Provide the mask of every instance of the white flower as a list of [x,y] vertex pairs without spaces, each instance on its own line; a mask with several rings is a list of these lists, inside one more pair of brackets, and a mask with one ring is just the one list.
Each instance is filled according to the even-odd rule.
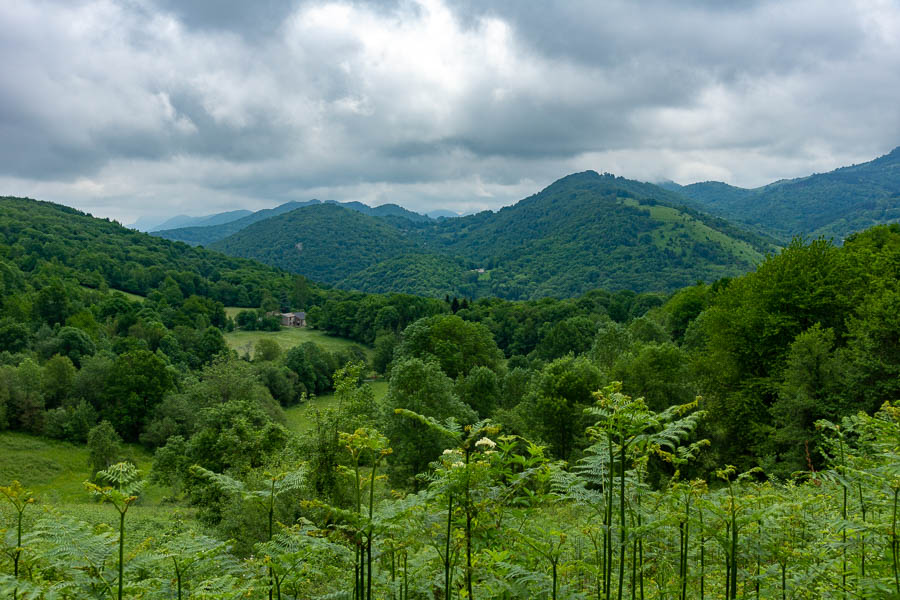
[[482,446],[492,448],[496,447],[496,443],[487,437],[483,437],[475,443],[475,447]]

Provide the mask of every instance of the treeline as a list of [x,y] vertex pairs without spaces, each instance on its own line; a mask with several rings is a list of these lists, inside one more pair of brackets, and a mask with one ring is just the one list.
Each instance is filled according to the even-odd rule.
[[576,299],[521,302],[484,299],[420,322],[403,334],[376,326],[376,366],[396,377],[411,333],[426,327],[433,339],[429,350],[413,357],[442,364],[466,345],[453,332],[465,331],[464,322],[480,325],[476,336],[508,359],[477,373],[479,383],[467,381],[471,370],[444,372],[456,398],[464,401],[468,388],[478,389],[476,402],[491,409],[475,409],[480,417],[492,417],[508,430],[545,443],[558,458],[577,458],[585,442],[577,438],[585,423],[584,410],[591,402],[591,392],[613,380],[623,381],[625,393],[644,398],[655,411],[699,397],[709,416],[701,433],[712,441],[705,468],[707,473],[718,464],[733,464],[745,469],[760,465],[769,473],[783,476],[820,465],[818,419],[836,420],[861,410],[870,414],[898,394],[900,369],[898,261],[900,226],[881,226],[849,238],[842,248],[821,240],[807,243],[798,240],[745,276],[686,288],[670,296],[595,291]]

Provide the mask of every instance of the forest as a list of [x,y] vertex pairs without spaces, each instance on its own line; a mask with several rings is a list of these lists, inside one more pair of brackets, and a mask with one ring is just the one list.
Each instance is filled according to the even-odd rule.
[[[571,298],[526,300],[349,292],[318,285],[299,275],[146,235],[52,204],[4,197],[0,205],[0,444],[12,455],[17,446],[49,444],[86,457],[75,490],[62,495],[28,480],[52,467],[0,457],[0,594],[14,598],[468,598],[900,598],[900,406],[900,225],[878,226],[848,237],[843,244],[797,238],[748,273],[661,292],[593,289]],[[309,341],[283,348],[273,312],[304,309],[311,330],[349,341],[337,349]],[[236,330],[257,335],[252,351],[233,350],[227,342]]]

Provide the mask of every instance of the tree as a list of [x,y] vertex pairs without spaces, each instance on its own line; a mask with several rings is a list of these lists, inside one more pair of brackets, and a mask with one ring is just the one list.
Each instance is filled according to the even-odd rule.
[[60,329],[56,336],[58,341],[57,352],[62,355],[68,357],[74,365],[80,367],[84,359],[92,355],[96,352],[96,345],[89,335],[84,331],[75,327],[65,326]]
[[643,397],[648,406],[655,411],[661,411],[674,404],[688,404],[698,394],[690,375],[688,359],[684,352],[672,343],[651,343],[639,345],[630,353],[620,356],[613,368],[611,378],[622,381],[624,391],[634,397]]
[[474,422],[476,418],[474,411],[458,399],[454,392],[452,382],[435,362],[424,362],[416,357],[395,361],[392,369],[389,390],[383,401],[382,430],[391,442],[394,452],[393,464],[396,476],[417,486],[414,476],[422,471],[446,448],[447,440],[420,423],[412,423],[407,419],[395,414],[395,409],[405,409],[441,421],[452,419],[457,423],[465,424]]
[[89,457],[89,465],[92,479],[96,477],[97,473],[110,467],[120,459],[122,440],[108,420],[104,420],[89,431],[87,438],[87,445]]
[[457,380],[456,385],[456,392],[460,399],[471,407],[480,417],[489,417],[499,404],[500,396],[500,385],[496,373],[486,367],[480,366],[473,368],[468,375]]
[[466,376],[471,369],[477,366],[484,366],[499,374],[502,368],[503,354],[497,347],[489,330],[484,325],[465,321],[457,315],[442,314],[421,319],[407,327],[404,331],[396,353],[397,359],[416,358],[423,360],[436,359],[444,373],[453,380],[461,375]]
[[154,407],[161,402],[164,396],[174,385],[174,376],[160,356],[146,350],[137,349],[118,356],[113,363],[109,377],[103,405],[97,408],[105,419],[111,422],[127,441],[136,441]]
[[540,358],[550,360],[561,357],[569,353],[580,355],[590,350],[598,327],[594,320],[586,316],[575,316],[553,323],[549,322],[541,327],[541,339],[534,353]]
[[71,360],[65,356],[56,355],[44,364],[43,379],[44,394],[48,408],[53,408],[62,405],[71,393],[76,370]]
[[586,358],[569,356],[552,361],[533,380],[526,401],[520,404],[517,410],[543,440],[549,443],[554,454],[561,459],[569,460],[576,448],[581,444],[587,423],[584,412],[593,401],[593,392],[603,385],[603,374]]
[[254,361],[275,361],[281,356],[282,352],[281,346],[275,340],[268,338],[260,338],[256,343],[254,347]]
[[840,383],[841,371],[838,360],[833,353],[835,339],[833,329],[824,329],[817,324],[797,336],[791,345],[779,384],[778,397],[771,409],[775,431],[772,440],[779,464],[778,474],[788,476],[794,472],[809,469],[810,461],[819,458],[816,448],[819,435],[815,432],[814,423],[820,419],[838,419],[845,411],[840,398],[846,394],[846,388]]

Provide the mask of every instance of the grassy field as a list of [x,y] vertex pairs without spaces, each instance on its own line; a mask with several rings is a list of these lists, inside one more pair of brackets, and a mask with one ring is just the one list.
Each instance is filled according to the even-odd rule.
[[[87,447],[18,432],[2,432],[0,436],[0,485],[6,485],[13,480],[17,480],[44,499],[54,503],[85,503],[91,501],[82,483],[90,477]],[[135,463],[144,474],[148,473],[152,465],[152,456],[141,447],[129,445],[125,447],[124,456]],[[145,491],[145,499],[150,503],[158,503],[166,491],[151,485]]]
[[654,244],[661,249],[665,249],[669,243],[683,231],[675,225],[679,224],[686,228],[691,238],[697,241],[705,241],[718,242],[735,256],[745,260],[752,264],[759,264],[765,257],[748,243],[744,241],[732,238],[706,225],[701,221],[674,208],[659,205],[651,206],[641,206],[635,199],[623,199],[623,204],[634,207],[638,207],[649,212],[653,218],[665,224],[652,233]]
[[[143,302],[146,297],[135,294],[127,292],[122,290],[118,290],[110,288],[108,293],[117,292],[122,294],[131,301],[136,302]],[[88,286],[82,286],[82,288],[93,290],[95,289]]]
[[[337,398],[332,394],[316,397],[306,404],[295,406],[285,410],[288,428],[295,432],[302,433],[308,431],[311,426],[311,423],[308,417],[308,410],[312,408],[324,409],[327,408],[335,408],[337,405]],[[380,380],[367,382],[367,385],[371,386],[376,400],[380,400],[387,392],[388,384],[386,380]]]
[[[84,481],[89,478],[88,455],[86,447],[17,432],[2,432],[0,436],[0,485],[8,485],[15,479],[34,494],[36,502],[34,509],[26,509],[26,524],[30,524],[50,509],[92,524],[104,523],[115,528],[118,522],[118,512],[110,505],[97,503],[84,488]],[[176,508],[162,501],[170,491],[157,485],[149,485],[144,488],[139,501],[128,513],[130,535],[126,537],[126,548],[134,548],[147,538],[155,537],[168,528],[176,518],[189,522],[195,518],[193,509]],[[127,446],[124,455],[136,463],[144,476],[149,473],[152,463],[151,455],[137,446]],[[11,505],[0,495],[0,530],[11,526],[14,514]]]
[[374,350],[363,345],[343,338],[328,336],[324,332],[307,328],[291,328],[285,327],[276,332],[256,331],[236,331],[224,334],[225,340],[229,347],[236,350],[242,355],[249,352],[252,358],[253,348],[258,340],[267,338],[275,340],[285,351],[304,342],[313,342],[330,352],[342,350],[354,345],[360,347],[366,352],[367,358],[371,361]]
[[238,313],[245,310],[253,310],[252,308],[240,307],[227,306],[223,308],[225,309],[226,316],[230,317],[234,320],[236,318]]

